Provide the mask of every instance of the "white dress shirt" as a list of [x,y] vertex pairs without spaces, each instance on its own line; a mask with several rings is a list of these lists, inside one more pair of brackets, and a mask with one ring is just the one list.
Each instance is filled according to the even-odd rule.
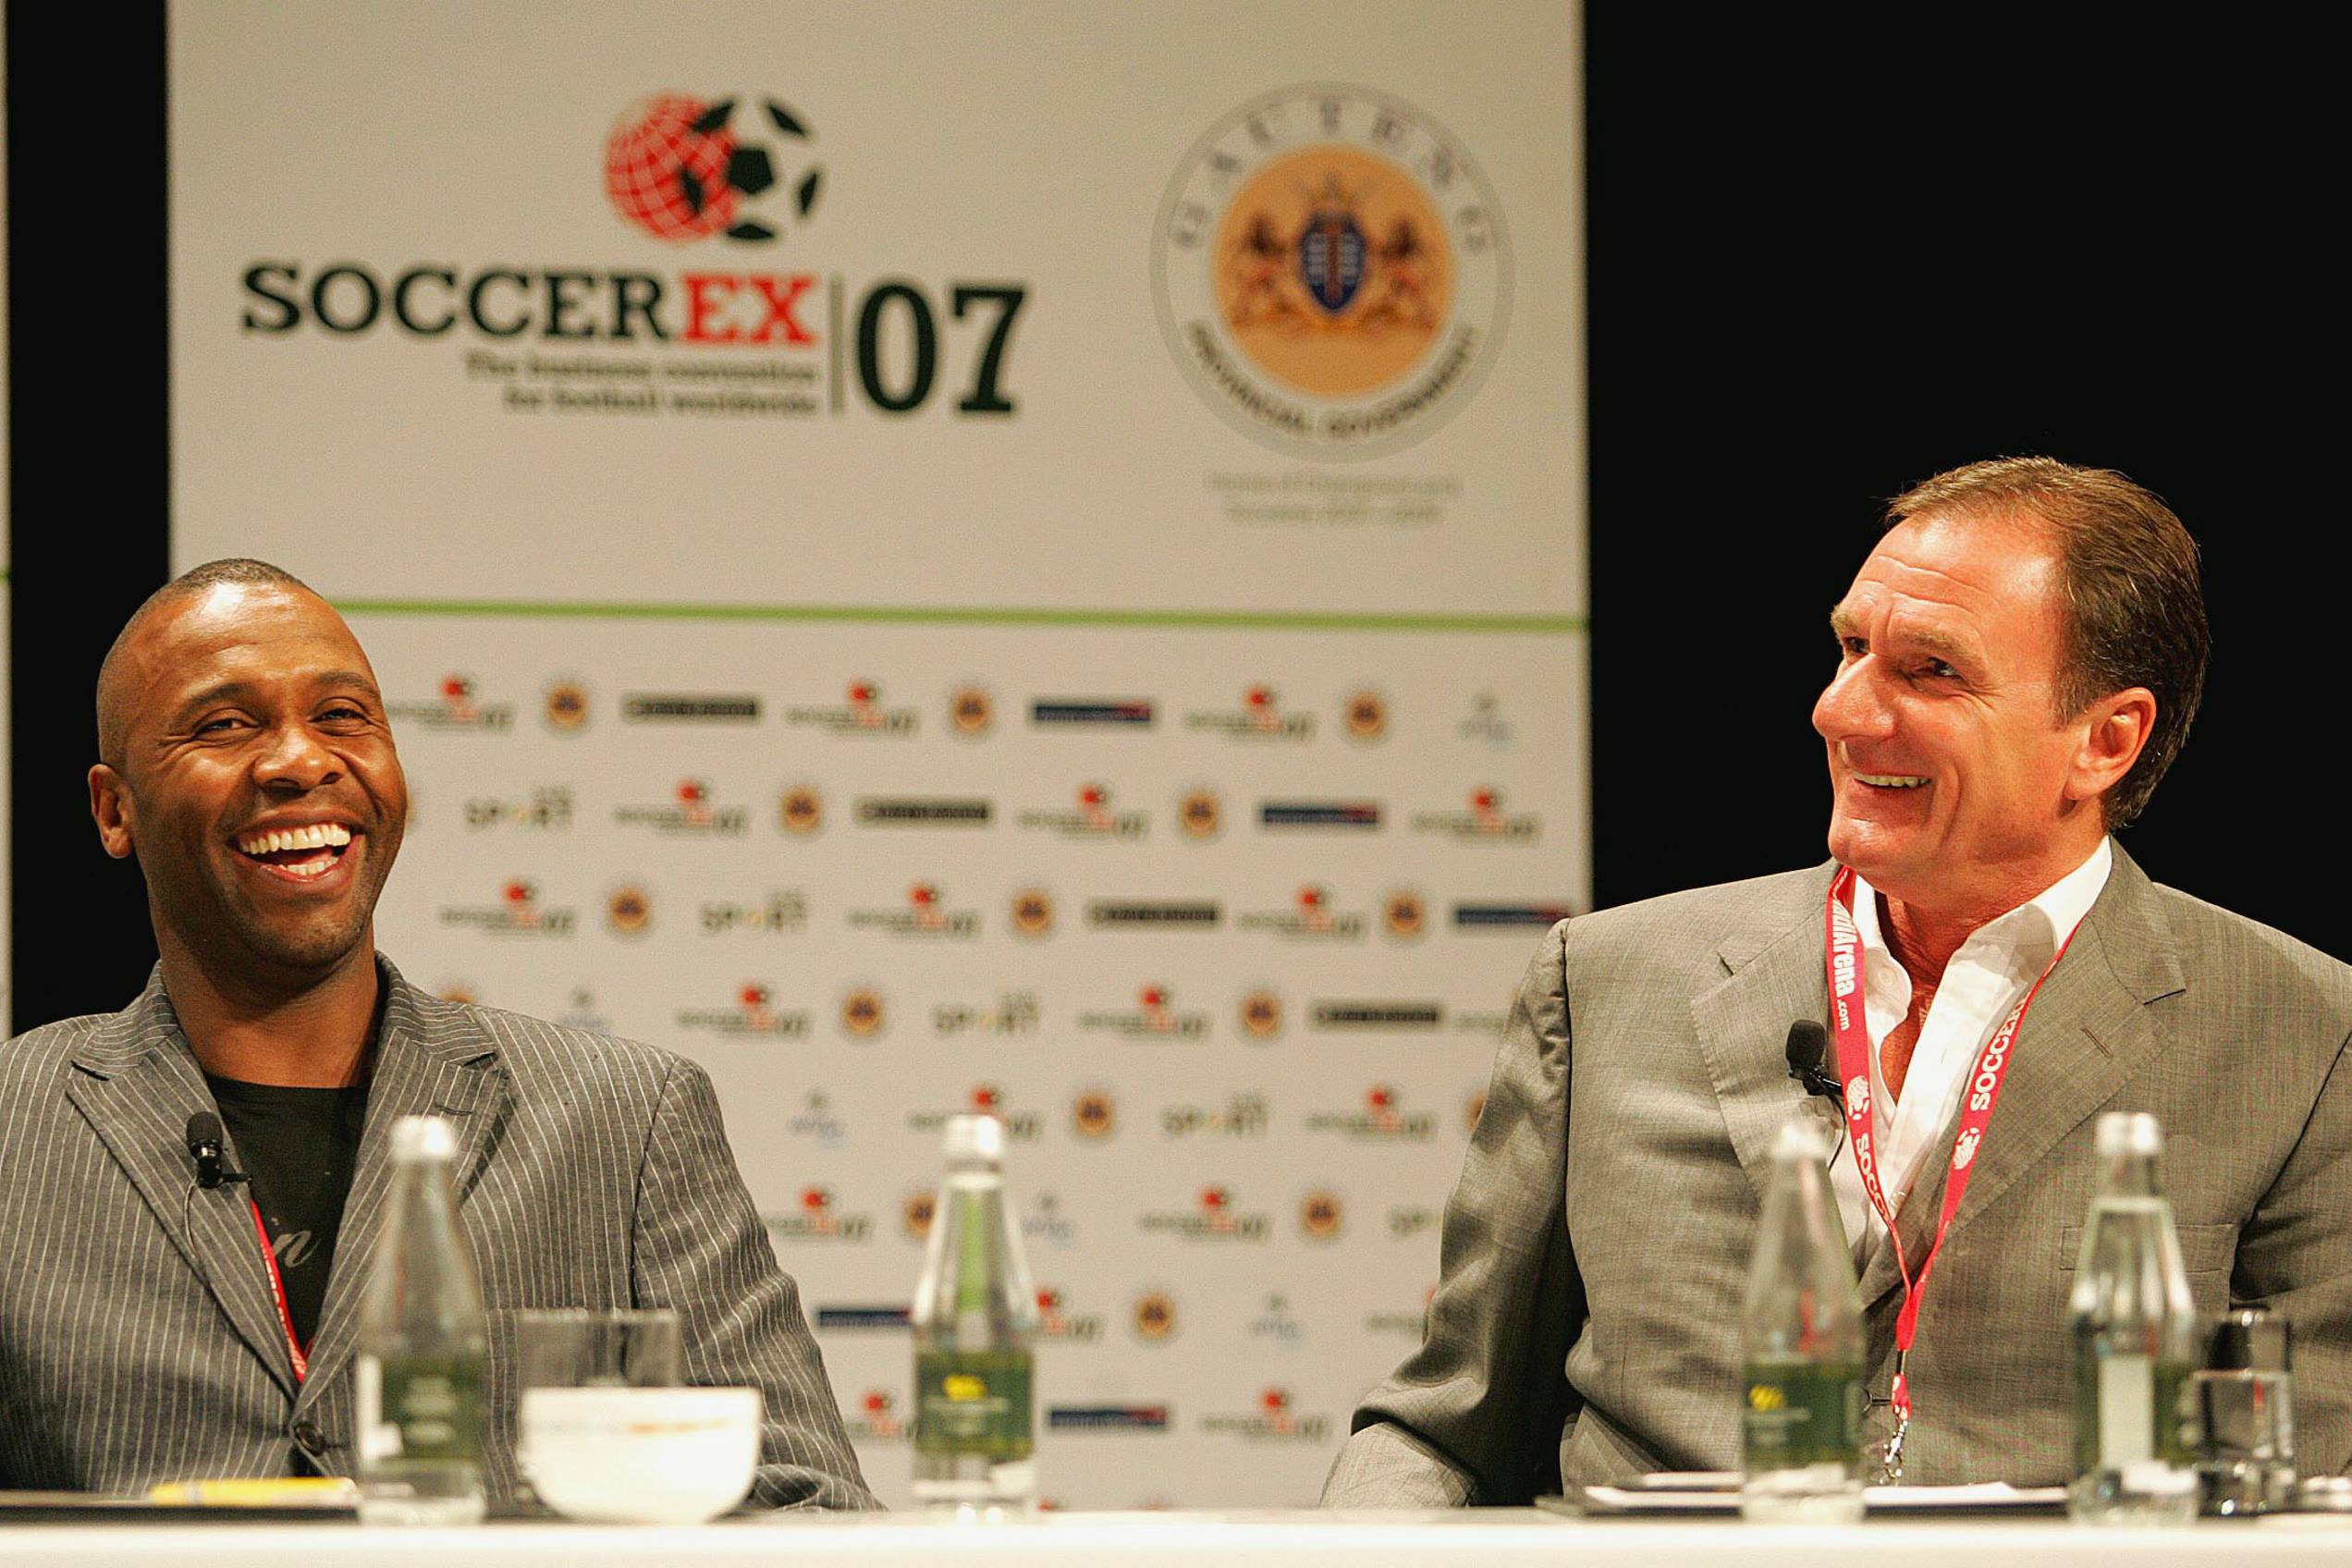
[[[2034,899],[1987,923],[1969,936],[1946,965],[1917,1041],[1899,1102],[1887,1094],[1880,1055],[1886,1036],[1907,1016],[1913,991],[1910,976],[1893,954],[1880,927],[1879,896],[1858,874],[1855,878],[1853,916],[1863,949],[1866,1025],[1871,1045],[1869,1076],[1880,1181],[1888,1202],[1898,1211],[1948,1121],[1982,1047],[2044,970],[2103,889],[2113,862],[2109,839],[2103,837],[2086,862]],[[1859,1272],[1886,1230],[1868,1198],[1848,1140],[1841,1145],[1831,1168],[1832,1186]],[[2030,1012],[2016,1048],[2030,1049]],[[1839,1077],[1833,1038],[1825,1070]],[[1987,1137],[1999,1137],[1998,1109]],[[1908,1258],[1915,1271],[1922,1259]]]

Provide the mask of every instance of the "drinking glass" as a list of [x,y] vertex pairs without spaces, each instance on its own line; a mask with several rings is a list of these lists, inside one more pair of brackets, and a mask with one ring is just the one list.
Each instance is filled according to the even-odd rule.
[[671,1309],[584,1309],[529,1310],[518,1314],[519,1388],[669,1387],[680,1382],[681,1343],[679,1317]]
[[2258,1514],[2292,1507],[2297,1481],[2288,1327],[2285,1320],[2260,1307],[2225,1312],[2210,1329],[2201,1366],[2191,1375],[2195,1398],[2200,1512],[2211,1517]]

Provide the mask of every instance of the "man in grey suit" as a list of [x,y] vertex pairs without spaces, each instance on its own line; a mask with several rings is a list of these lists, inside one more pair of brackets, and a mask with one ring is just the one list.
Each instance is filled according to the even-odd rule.
[[[1839,1115],[1796,1081],[1783,1054],[1792,1022],[1831,1020],[1827,931],[1834,886],[1859,932],[1867,1082],[1884,1194],[1916,1283],[1954,1167],[1974,1167],[1924,1287],[1908,1366],[1907,1481],[2060,1484],[2072,1476],[2073,1375],[2066,1301],[2095,1178],[2091,1124],[2101,1110],[2152,1111],[2169,1134],[2163,1173],[2198,1308],[2267,1305],[2295,1325],[2297,1439],[2305,1473],[2343,1471],[2352,1441],[2352,969],[2277,932],[2152,883],[2108,835],[2136,815],[2185,738],[2201,690],[2207,639],[2194,545],[2161,500],[2115,473],[2011,459],[1939,475],[1892,504],[1886,532],[1831,617],[1841,662],[1813,711],[1832,780],[1829,865],[1606,911],[1555,926],[1529,968],[1443,1229],[1442,1272],[1421,1348],[1362,1403],[1324,1492],[1329,1506],[1495,1505],[1648,1471],[1737,1469],[1741,1456],[1739,1306],[1773,1134],[1792,1114]],[[1910,1289],[1847,1146],[1832,1170],[1868,1309],[1867,1390],[1878,1406],[1891,1398],[1897,1318]],[[1964,1092],[1981,1084],[1985,1045],[2046,973],[2017,1031],[1982,1141],[1954,1138]]]
[[[139,858],[161,958],[148,989],[124,1011],[36,1028],[0,1048],[0,1164],[19,1181],[0,1224],[0,1486],[129,1493],[178,1478],[351,1473],[354,1340],[363,1274],[385,1218],[392,1122],[412,1113],[454,1121],[459,1214],[483,1281],[491,1341],[484,1477],[495,1499],[513,1493],[514,1314],[524,1307],[660,1307],[680,1313],[690,1382],[757,1385],[766,1412],[755,1500],[768,1504],[873,1508],[790,1280],[779,1272],[729,1149],[707,1075],[672,1054],[422,994],[374,950],[373,914],[409,813],[406,787],[370,663],[339,617],[298,581],[259,561],[202,566],[157,592],[126,627],[100,672],[101,762],[89,772],[92,812],[107,853]],[[186,1131],[190,1114],[219,1110],[251,1186],[200,1186]]]

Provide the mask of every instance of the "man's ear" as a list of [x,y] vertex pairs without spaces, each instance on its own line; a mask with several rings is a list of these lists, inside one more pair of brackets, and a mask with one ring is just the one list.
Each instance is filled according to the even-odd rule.
[[129,858],[134,851],[134,807],[128,784],[116,770],[104,763],[92,766],[88,775],[92,814],[104,849],[114,859]]
[[2156,700],[2147,688],[2135,686],[2095,702],[2083,716],[2087,728],[2074,760],[2067,792],[2072,799],[2089,800],[2106,792],[2128,774],[2149,741],[2156,717]]

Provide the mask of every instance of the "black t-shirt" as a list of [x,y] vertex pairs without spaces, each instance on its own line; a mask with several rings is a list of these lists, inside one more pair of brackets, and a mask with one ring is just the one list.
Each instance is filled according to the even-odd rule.
[[290,1318],[298,1338],[307,1346],[314,1337],[346,1201],[352,1182],[368,1093],[366,1086],[330,1088],[260,1084],[209,1076],[207,1081],[275,1248]]

